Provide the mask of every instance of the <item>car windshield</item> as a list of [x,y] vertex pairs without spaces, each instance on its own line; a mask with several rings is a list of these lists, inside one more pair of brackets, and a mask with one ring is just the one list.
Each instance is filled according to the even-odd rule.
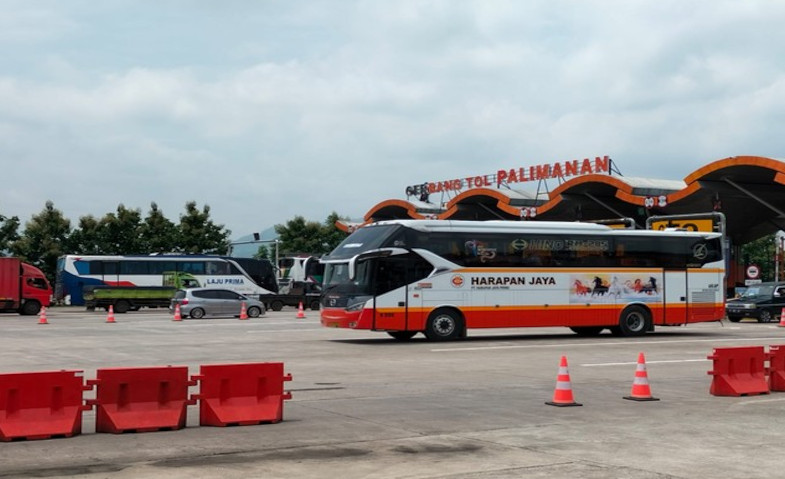
[[751,298],[771,296],[774,289],[774,285],[760,285],[758,286],[754,286],[749,288],[741,294],[740,298]]

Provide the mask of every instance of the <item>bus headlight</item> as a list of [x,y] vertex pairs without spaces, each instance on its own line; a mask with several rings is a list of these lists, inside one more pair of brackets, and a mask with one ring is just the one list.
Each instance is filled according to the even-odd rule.
[[349,312],[357,312],[362,310],[364,306],[365,302],[359,302],[350,305],[346,307],[346,311]]

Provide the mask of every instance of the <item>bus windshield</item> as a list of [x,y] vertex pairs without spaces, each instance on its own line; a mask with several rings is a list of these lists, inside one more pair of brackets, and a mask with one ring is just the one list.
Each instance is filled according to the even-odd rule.
[[341,243],[328,255],[323,258],[325,260],[334,260],[349,259],[363,252],[379,248],[383,245],[391,244],[388,240],[402,230],[402,226],[395,224],[388,225],[371,225],[360,229],[354,232]]

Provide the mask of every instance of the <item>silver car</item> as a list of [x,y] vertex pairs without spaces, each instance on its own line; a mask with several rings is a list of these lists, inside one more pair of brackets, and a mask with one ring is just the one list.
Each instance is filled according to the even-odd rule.
[[189,288],[176,291],[171,301],[169,308],[170,313],[174,313],[176,307],[179,303],[181,316],[197,319],[207,316],[240,316],[244,303],[247,316],[253,318],[257,317],[265,313],[264,303],[230,290],[213,288]]

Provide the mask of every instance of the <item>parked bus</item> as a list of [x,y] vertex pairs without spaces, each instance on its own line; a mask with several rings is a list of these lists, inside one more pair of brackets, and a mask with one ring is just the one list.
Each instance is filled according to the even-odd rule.
[[101,285],[126,286],[162,286],[164,282],[164,273],[184,273],[195,279],[202,286],[212,286],[230,289],[242,294],[253,296],[277,293],[278,287],[273,266],[268,260],[200,255],[142,255],[120,256],[78,255],[67,255],[58,258],[55,292],[56,300],[73,305],[85,305],[83,293],[85,287]]
[[406,340],[421,332],[430,340],[451,340],[466,336],[467,329],[548,326],[564,326],[581,335],[596,335],[607,328],[615,335],[634,336],[653,330],[655,325],[673,325],[720,320],[724,315],[724,266],[722,237],[720,233],[613,229],[601,224],[553,222],[393,220],[380,222],[358,229],[321,261],[326,265],[323,287],[321,322],[324,326],[388,332],[395,339]]
[[278,262],[280,273],[280,279],[285,282],[289,282],[293,281],[300,282],[308,282],[321,283],[323,279],[324,267],[316,256],[308,255],[300,255],[296,256],[289,256],[280,258]]

